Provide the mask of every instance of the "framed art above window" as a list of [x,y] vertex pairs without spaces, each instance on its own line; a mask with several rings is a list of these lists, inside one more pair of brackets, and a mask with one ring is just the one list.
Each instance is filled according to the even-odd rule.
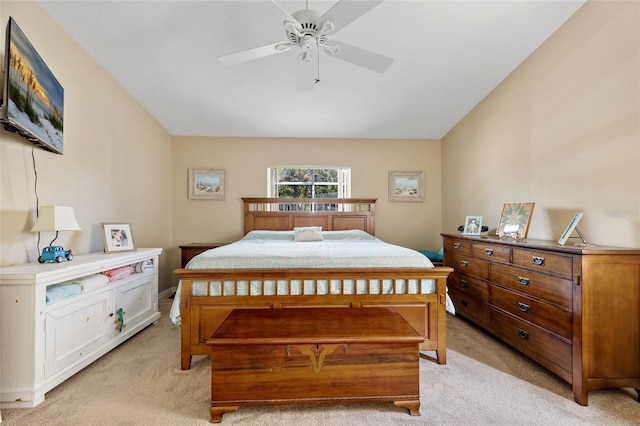
[[398,171],[389,171],[388,180],[388,191],[389,201],[415,201],[422,202],[424,199],[424,172]]
[[188,199],[211,200],[225,200],[225,170],[221,169],[197,168],[189,168],[189,188]]

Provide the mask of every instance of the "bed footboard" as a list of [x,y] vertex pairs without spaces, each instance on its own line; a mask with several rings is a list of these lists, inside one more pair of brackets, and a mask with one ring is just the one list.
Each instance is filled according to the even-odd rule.
[[[452,269],[447,267],[430,268],[340,268],[300,269],[179,269],[175,271],[181,281],[181,366],[183,370],[189,369],[192,355],[209,355],[210,349],[205,343],[234,308],[271,309],[327,307],[345,308],[393,307],[423,336],[424,341],[420,346],[421,351],[435,351],[438,363],[446,364],[446,280]],[[430,294],[422,294],[424,288],[420,285],[428,280],[436,285]],[[228,290],[218,293],[212,291],[212,281]],[[195,296],[191,293],[195,282],[205,293]],[[253,290],[244,295],[240,289],[248,283]],[[331,283],[331,285],[315,285],[319,282]],[[298,283],[296,288],[291,283]]]

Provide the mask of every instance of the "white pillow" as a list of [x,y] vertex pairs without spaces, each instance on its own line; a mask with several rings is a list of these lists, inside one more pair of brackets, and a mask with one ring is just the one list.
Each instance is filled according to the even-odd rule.
[[309,241],[322,241],[323,239],[321,231],[322,231],[322,227],[294,227],[294,242]]

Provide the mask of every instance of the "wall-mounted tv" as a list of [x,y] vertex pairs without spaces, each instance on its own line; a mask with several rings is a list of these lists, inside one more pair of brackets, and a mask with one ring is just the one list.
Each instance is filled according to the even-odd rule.
[[64,90],[58,81],[13,19],[9,18],[6,31],[4,79],[2,90],[2,106],[0,110],[0,121],[7,131],[14,132],[25,138],[34,144],[49,151],[59,154],[63,154],[63,116]]

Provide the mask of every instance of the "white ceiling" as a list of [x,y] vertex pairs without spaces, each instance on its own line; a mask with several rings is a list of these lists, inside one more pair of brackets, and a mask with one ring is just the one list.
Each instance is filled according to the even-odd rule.
[[[233,66],[223,65],[216,57],[255,47],[286,40],[282,24],[286,16],[272,1],[64,1],[40,0],[40,5],[111,75],[159,121],[170,134],[179,136],[295,137],[412,139],[441,138],[580,7],[584,0],[484,1],[387,0],[329,38],[391,57],[395,60],[383,75],[325,55],[320,58],[320,81],[311,92],[297,92],[297,49]],[[277,2],[290,13],[306,8],[305,0]],[[322,14],[336,1],[311,1],[310,7]]]

